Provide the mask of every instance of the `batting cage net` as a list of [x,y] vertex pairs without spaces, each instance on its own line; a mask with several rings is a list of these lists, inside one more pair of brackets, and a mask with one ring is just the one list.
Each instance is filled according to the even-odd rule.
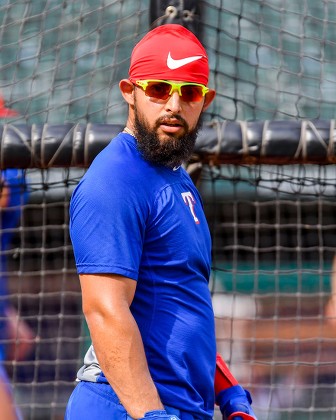
[[299,0],[165,1],[110,0],[60,1],[0,1],[0,94],[0,165],[3,179],[15,179],[16,200],[10,209],[0,211],[5,216],[10,211],[16,214],[16,225],[2,223],[1,274],[0,300],[11,305],[7,314],[0,317],[1,327],[8,322],[6,368],[12,383],[16,401],[25,419],[61,419],[90,338],[82,313],[80,292],[68,230],[68,207],[72,191],[98,152],[124,127],[127,110],[118,89],[119,80],[127,76],[130,53],[134,45],[151,26],[170,22],[182,24],[195,32],[207,47],[211,69],[209,85],[217,90],[216,100],[206,113],[192,159],[186,166],[202,195],[213,241],[213,264],[210,282],[217,324],[218,348],[240,382],[253,393],[255,410],[260,420],[324,420],[336,418],[335,365],[336,323],[335,284],[333,288],[333,260],[336,247],[335,232],[336,155],[334,110],[336,105],[335,42],[336,3],[332,1]]

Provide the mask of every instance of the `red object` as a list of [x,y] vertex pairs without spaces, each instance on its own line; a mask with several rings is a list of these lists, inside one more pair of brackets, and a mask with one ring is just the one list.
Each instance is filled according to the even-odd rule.
[[0,96],[0,118],[4,118],[13,117],[18,115],[20,114],[16,111],[8,108],[6,108],[4,99]]
[[[217,352],[216,361],[215,386],[215,395],[216,395],[221,391],[231,387],[232,386],[238,385],[238,382],[234,376],[233,376],[228,367],[220,355]],[[254,418],[249,416],[250,417],[246,417],[247,419],[252,418]]]
[[229,417],[228,420],[234,420],[238,418],[244,420],[256,420],[255,417],[252,416],[248,414],[241,412],[234,412],[236,413],[232,413]]
[[[215,385],[215,396],[221,391],[231,387],[232,386],[238,385],[238,382],[234,376],[233,376],[225,362],[217,352],[216,358],[216,362]],[[243,412],[234,412],[229,416],[228,420],[237,420],[235,419],[244,420],[256,420],[255,417],[250,415]]]
[[183,26],[175,24],[166,24],[155,28],[146,34],[142,39],[134,48],[131,57],[131,62],[129,72],[129,76],[132,81],[153,79],[179,81],[193,82],[207,85],[208,81],[209,71],[208,59],[206,51],[195,35]]

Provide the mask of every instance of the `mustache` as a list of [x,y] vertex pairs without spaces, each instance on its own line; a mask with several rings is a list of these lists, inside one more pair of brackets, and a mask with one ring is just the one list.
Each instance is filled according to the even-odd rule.
[[185,121],[186,120],[179,115],[176,115],[168,114],[170,115],[165,115],[160,117],[156,122],[156,127],[158,127],[162,124],[176,124],[178,123],[186,129],[188,129],[188,123]]

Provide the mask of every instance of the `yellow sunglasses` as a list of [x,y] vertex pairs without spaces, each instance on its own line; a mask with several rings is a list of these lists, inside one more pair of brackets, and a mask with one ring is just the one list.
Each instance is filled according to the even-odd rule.
[[201,84],[185,82],[177,83],[161,80],[139,80],[134,83],[144,90],[146,96],[162,100],[167,100],[171,96],[174,91],[177,91],[179,95],[184,102],[201,102],[205,94],[209,92],[209,88]]

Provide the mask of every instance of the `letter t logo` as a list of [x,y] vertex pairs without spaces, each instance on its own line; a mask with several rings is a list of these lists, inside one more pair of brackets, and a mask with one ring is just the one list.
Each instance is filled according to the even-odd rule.
[[195,213],[194,207],[196,202],[191,192],[184,192],[182,193],[181,193],[184,203],[188,206],[190,210],[194,220],[196,224],[199,224],[200,222]]

